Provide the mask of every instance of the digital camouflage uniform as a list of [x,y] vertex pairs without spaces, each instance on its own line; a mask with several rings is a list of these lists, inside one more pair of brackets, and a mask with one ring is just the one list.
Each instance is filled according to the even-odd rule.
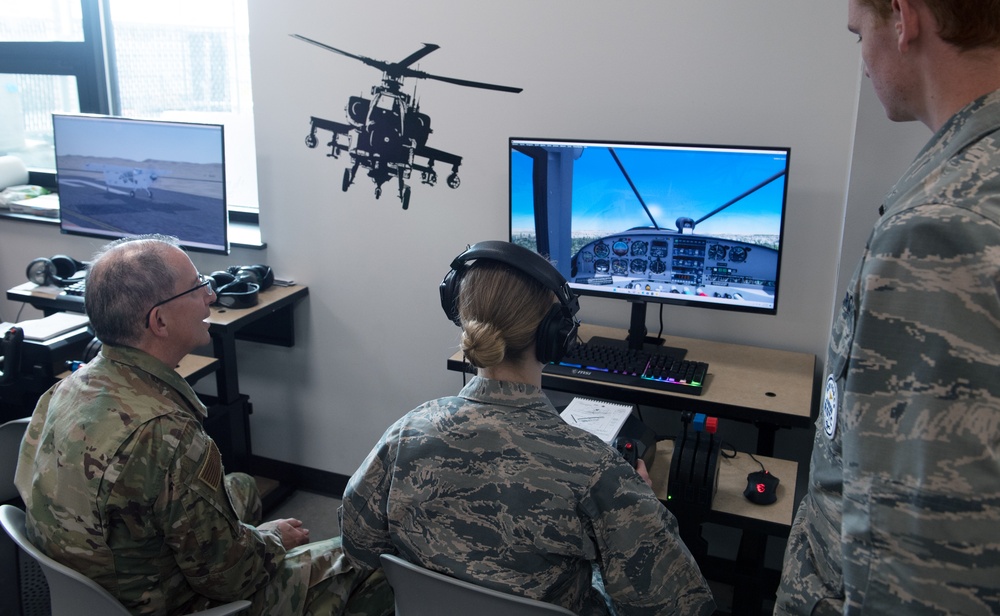
[[[693,558],[679,538],[675,520],[640,477],[615,450],[595,436],[566,424],[542,391],[533,386],[474,377],[458,396],[435,400],[416,408],[390,427],[349,482],[341,511],[341,526],[345,552],[369,566],[378,566],[379,553],[397,553],[410,562],[498,590],[561,605],[579,614],[607,614],[605,599],[592,585],[592,577],[600,577],[619,615],[710,614],[714,608],[712,595]],[[594,576],[594,564],[598,565],[601,576]]]
[[[262,531],[240,521],[236,510],[259,523],[260,499],[251,477],[239,473],[225,478],[220,453],[201,425],[207,411],[189,385],[173,370],[152,356],[134,349],[105,345],[99,356],[45,393],[36,407],[21,448],[15,482],[26,505],[28,535],[37,546],[52,557],[102,584],[134,614],[181,614],[238,599],[252,600],[251,614],[272,616],[304,614],[383,614],[392,611],[392,597],[381,574],[367,579],[343,555],[337,538],[285,551],[278,530]],[[364,580],[347,613],[343,608],[349,593]]]
[[827,362],[828,377],[812,455],[809,490],[796,516],[786,555],[776,614],[1000,614],[1000,91],[967,105],[937,132],[891,192],[835,320]]

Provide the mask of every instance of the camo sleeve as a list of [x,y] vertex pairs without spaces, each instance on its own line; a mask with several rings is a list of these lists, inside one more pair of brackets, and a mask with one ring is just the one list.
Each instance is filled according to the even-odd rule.
[[395,553],[389,534],[388,509],[387,503],[389,492],[386,483],[389,479],[388,461],[390,457],[389,448],[397,439],[397,424],[390,428],[372,450],[351,479],[345,491],[339,512],[343,551],[354,561],[374,570],[380,567],[379,557],[381,553]]
[[1000,230],[996,216],[982,215],[985,210],[926,204],[903,211],[887,221],[874,237],[862,271],[859,316],[852,345],[838,434],[842,443],[844,483],[842,538],[844,549],[843,573],[848,612],[862,605],[875,612],[1000,614],[1000,544],[997,526],[1000,516],[1000,330]]
[[628,465],[618,464],[604,469],[597,477],[595,485],[581,506],[592,523],[605,590],[614,602],[617,614],[621,616],[648,615],[678,615],[713,614],[715,607],[714,598],[693,557],[679,537],[676,519],[660,502],[639,476]]
[[266,585],[275,575],[284,557],[285,551],[276,533],[261,531],[240,521],[226,491],[221,455],[215,443],[204,432],[187,423],[178,433],[160,435],[150,434],[151,438],[175,439],[183,445],[177,448],[175,458],[168,462],[169,471],[164,493],[157,502],[157,517],[162,525],[166,544],[174,553],[174,557],[188,584],[198,593],[213,599],[227,601],[239,598],[247,598]]

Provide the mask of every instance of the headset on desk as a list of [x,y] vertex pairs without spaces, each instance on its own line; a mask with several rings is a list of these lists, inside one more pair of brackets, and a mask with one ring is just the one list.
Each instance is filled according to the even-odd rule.
[[37,258],[31,261],[27,267],[26,274],[28,280],[40,286],[52,286],[63,287],[71,285],[79,280],[78,274],[87,267],[88,263],[79,261],[66,255],[55,255],[49,258]]
[[253,265],[231,266],[225,270],[216,271],[209,275],[213,280],[213,288],[216,294],[215,305],[227,308],[241,309],[255,306],[258,302],[258,293],[271,287],[274,283],[274,275],[272,270],[269,266],[261,264]]

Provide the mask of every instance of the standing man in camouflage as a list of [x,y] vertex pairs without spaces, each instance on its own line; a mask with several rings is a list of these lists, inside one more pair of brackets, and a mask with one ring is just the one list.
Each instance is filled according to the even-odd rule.
[[776,614],[1000,614],[1000,0],[849,0],[849,30],[859,36],[866,72],[892,121],[922,121],[935,134],[890,193],[835,320],[826,367],[828,373],[814,447],[808,492],[798,512],[788,546]]
[[185,354],[210,342],[206,320],[214,294],[209,278],[200,275],[172,238],[148,237],[112,243],[94,259],[88,273],[86,307],[92,326],[104,345],[100,355],[44,394],[37,405],[21,448],[15,483],[26,505],[28,537],[46,554],[102,584],[134,614],[178,615],[239,599],[251,600],[253,615],[340,614],[391,614],[392,598],[382,577],[350,566],[340,549],[339,538],[308,544],[308,532],[297,519],[282,519],[254,526],[243,521],[260,515],[260,499],[250,477],[243,474],[225,475],[218,448],[201,426],[207,411],[189,385],[173,369]]

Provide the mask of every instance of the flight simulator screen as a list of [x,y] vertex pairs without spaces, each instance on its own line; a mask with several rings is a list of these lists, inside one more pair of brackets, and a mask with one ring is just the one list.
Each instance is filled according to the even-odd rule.
[[548,257],[578,293],[641,302],[670,303],[767,314],[776,313],[790,148],[757,147],[510,138],[510,240]]
[[225,185],[224,135],[222,125],[132,119],[108,116],[53,114],[53,124],[61,232],[113,239],[151,233],[176,236],[185,249],[222,254],[229,254],[227,207]]

